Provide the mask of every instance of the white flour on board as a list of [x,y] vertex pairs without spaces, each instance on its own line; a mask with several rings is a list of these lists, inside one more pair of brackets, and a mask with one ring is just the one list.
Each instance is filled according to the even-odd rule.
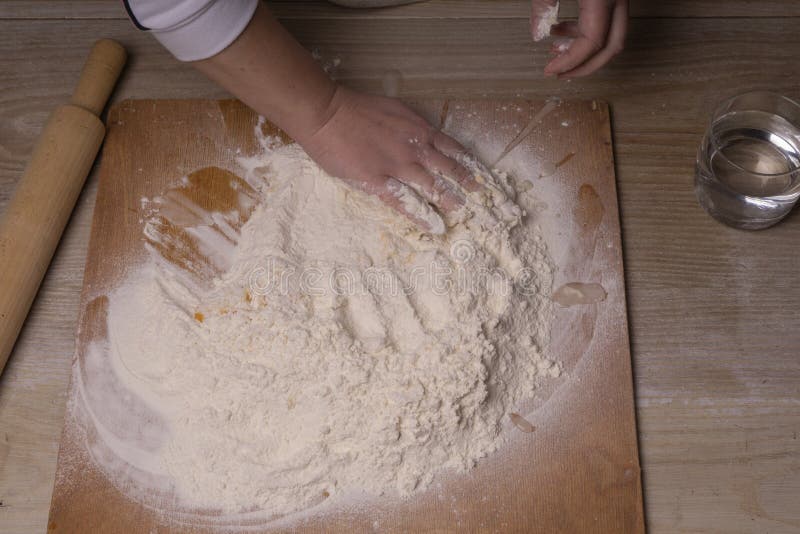
[[[258,511],[270,516],[291,513],[354,491],[407,495],[424,489],[443,471],[465,472],[508,439],[511,414],[533,394],[538,380],[560,374],[560,366],[546,357],[551,315],[552,265],[541,234],[516,205],[508,177],[465,160],[488,191],[468,196],[466,208],[442,218],[448,230],[440,236],[422,232],[373,198],[351,189],[327,175],[297,147],[261,137],[263,153],[240,160],[240,172],[260,200],[239,232],[234,230],[238,214],[202,214],[205,223],[186,231],[215,266],[211,280],[199,281],[154,253],[109,296],[107,342],[93,348],[108,355],[87,358],[83,367],[111,365],[114,387],[78,386],[104,447],[92,452],[97,462],[132,479],[118,485],[135,497],[157,481],[163,494],[175,493],[178,506],[236,515]],[[125,429],[103,427],[122,397],[131,409]],[[149,241],[163,239],[155,212],[145,223]]]

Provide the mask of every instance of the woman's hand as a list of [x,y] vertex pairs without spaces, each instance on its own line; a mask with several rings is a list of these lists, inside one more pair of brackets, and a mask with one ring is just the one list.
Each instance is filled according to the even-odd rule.
[[[556,57],[549,62],[544,71],[546,75],[556,75],[560,77],[580,77],[593,73],[607,63],[623,49],[628,23],[628,0],[579,0],[579,18],[577,22],[573,21],[562,22],[552,27],[550,35],[561,38],[554,42],[552,52]],[[554,4],[556,0],[533,0],[531,17],[532,31],[536,28],[547,3]]]
[[295,139],[324,170],[353,186],[374,195],[430,232],[444,233],[444,222],[433,206],[444,212],[455,209],[464,202],[465,192],[480,188],[472,175],[454,159],[465,150],[457,142],[432,127],[422,118],[398,100],[359,93],[336,85],[312,57],[278,22],[263,3],[259,3],[253,18],[240,36],[223,51],[212,57],[195,63],[196,67]]
[[428,122],[398,100],[360,93],[340,86],[336,90],[322,123],[312,131],[295,135],[296,139],[311,157],[328,173],[363,191],[375,195],[390,207],[407,216],[426,230],[438,233],[445,231],[443,224],[430,205],[445,211],[455,210],[464,203],[465,192],[474,191],[481,187],[470,172],[455,160],[456,156],[466,151],[459,143],[431,126]]

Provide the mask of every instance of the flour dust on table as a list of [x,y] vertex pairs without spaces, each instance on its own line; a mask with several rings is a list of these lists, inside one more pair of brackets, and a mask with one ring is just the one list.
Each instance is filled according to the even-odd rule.
[[429,234],[372,198],[327,175],[296,145],[262,135],[259,127],[260,154],[239,159],[240,169],[214,171],[225,183],[227,207],[212,210],[193,193],[191,175],[156,199],[142,199],[142,226],[148,254],[108,296],[106,335],[92,343],[76,375],[85,426],[91,427],[93,458],[115,485],[132,498],[209,517],[280,516],[351,497],[404,496],[427,489],[436,477],[465,472],[521,430],[533,432],[517,413],[542,380],[560,375],[560,365],[546,356],[551,319],[552,264],[538,228],[517,204],[510,177],[464,158],[484,190],[469,194],[463,209],[442,215],[445,232]]

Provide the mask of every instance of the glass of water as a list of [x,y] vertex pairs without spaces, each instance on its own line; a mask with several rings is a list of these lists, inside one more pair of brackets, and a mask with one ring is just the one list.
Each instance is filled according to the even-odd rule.
[[695,180],[695,192],[702,207],[717,220],[734,227],[745,229],[763,229],[776,223],[788,214],[800,196],[800,105],[785,97],[771,92],[752,92],[731,98],[718,107],[698,152]]

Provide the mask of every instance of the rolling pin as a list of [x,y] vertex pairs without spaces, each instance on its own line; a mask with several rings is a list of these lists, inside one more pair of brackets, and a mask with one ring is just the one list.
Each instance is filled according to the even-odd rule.
[[103,39],[95,43],[84,66],[70,103],[57,108],[50,117],[41,134],[27,167],[5,212],[0,220],[0,374],[6,363],[88,174],[91,169],[105,134],[104,124],[99,118],[126,61],[126,50],[114,40]]

